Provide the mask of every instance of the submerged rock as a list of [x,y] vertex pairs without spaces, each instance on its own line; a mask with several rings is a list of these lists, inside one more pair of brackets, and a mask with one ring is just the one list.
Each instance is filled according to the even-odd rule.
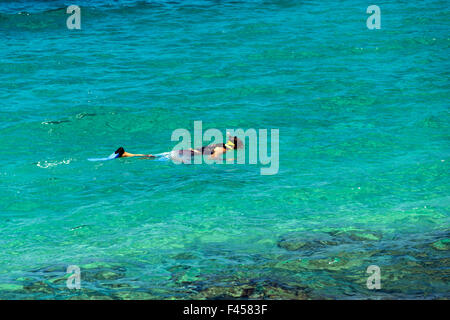
[[84,266],[80,267],[81,271],[81,279],[90,282],[100,281],[107,280],[116,280],[124,277],[126,273],[126,269],[124,267],[107,264],[92,263]]
[[179,265],[177,266],[173,266],[167,269],[171,272],[170,280],[174,282],[180,284],[189,284],[200,280],[200,269],[185,265]]
[[325,233],[317,232],[319,233],[313,233],[301,232],[299,233],[293,233],[282,236],[280,240],[278,241],[277,246],[284,249],[290,251],[309,250],[313,250],[324,247],[338,245],[339,243],[333,240],[331,236]]
[[309,299],[309,297],[305,291],[301,289],[293,288],[289,288],[289,289],[278,286],[269,286],[264,289],[264,294],[263,298],[265,299],[278,300],[304,300]]
[[24,291],[29,292],[37,293],[50,294],[54,294],[54,289],[51,287],[46,283],[42,281],[37,281],[23,286]]
[[70,274],[66,274],[60,277],[57,277],[49,279],[47,280],[51,283],[55,285],[58,285],[65,284],[70,276]]
[[373,252],[349,252],[341,251],[334,254],[323,257],[323,255],[317,257],[311,256],[304,257],[280,261],[272,267],[276,269],[281,269],[292,272],[299,273],[306,271],[315,271],[319,270],[330,271],[341,271],[347,269],[358,268],[362,268],[366,260],[375,253]]
[[100,271],[93,274],[93,277],[98,280],[115,280],[119,279],[123,277],[123,274],[107,270],[103,271]]
[[239,286],[212,286],[207,288],[196,295],[194,299],[229,299],[248,298],[254,292],[254,288],[250,286],[246,285],[241,285]]
[[114,298],[124,300],[151,300],[160,299],[160,297],[158,297],[149,293],[145,292],[137,291],[120,291],[115,293],[114,294]]
[[223,285],[219,285],[209,286],[195,294],[192,298],[195,299],[257,299],[267,299],[298,300],[305,299],[309,299],[308,289],[294,285],[289,285],[270,280],[241,280],[244,282],[235,283],[233,280]]
[[364,230],[336,230],[324,233],[326,232],[296,232],[287,234],[281,237],[277,244],[278,247],[291,251],[313,251],[324,248],[363,241],[380,241],[382,238],[382,233]]
[[382,238],[382,234],[379,232],[370,231],[366,230],[347,230],[343,231],[332,231],[328,233],[337,239],[341,239],[341,241],[347,241],[345,240],[356,241],[380,241]]

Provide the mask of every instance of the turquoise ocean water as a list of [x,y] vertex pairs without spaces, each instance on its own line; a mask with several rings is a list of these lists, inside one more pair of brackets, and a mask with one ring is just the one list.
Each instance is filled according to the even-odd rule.
[[[449,298],[449,175],[449,43],[450,12],[447,1],[335,1],[77,1],[0,1],[0,134],[2,153],[0,165],[0,299],[194,299],[217,298],[284,299],[313,298],[348,299]],[[170,151],[176,143],[169,139],[176,128],[192,129],[194,120],[202,120],[204,129],[262,128],[279,129],[279,171],[277,175],[260,176],[260,165],[185,165],[137,159],[124,159],[94,163],[86,158],[107,156],[120,146],[134,153],[154,153]],[[66,29],[66,6],[77,3],[81,8],[81,30]],[[81,290],[66,289],[66,269],[70,264],[81,267]],[[366,8],[373,3],[381,8],[381,30],[368,30]],[[369,290],[366,285],[368,265],[381,267],[381,290]]]

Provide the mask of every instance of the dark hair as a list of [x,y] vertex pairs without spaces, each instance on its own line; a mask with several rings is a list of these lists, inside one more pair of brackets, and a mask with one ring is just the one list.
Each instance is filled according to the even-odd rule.
[[234,137],[230,137],[229,141],[233,142],[234,144],[234,149],[242,149],[244,146],[243,142],[236,136],[232,136]]
[[119,158],[120,157],[125,153],[125,151],[123,147],[118,148],[115,152],[115,154],[119,154]]

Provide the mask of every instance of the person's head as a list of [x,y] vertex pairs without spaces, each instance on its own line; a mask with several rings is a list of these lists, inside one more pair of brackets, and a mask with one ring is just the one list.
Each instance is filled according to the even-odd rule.
[[123,157],[122,156],[125,152],[124,148],[122,147],[118,148],[115,152],[115,154],[119,154],[119,157]]
[[230,149],[242,149],[244,146],[243,142],[238,137],[234,136],[229,136],[226,145],[230,147]]

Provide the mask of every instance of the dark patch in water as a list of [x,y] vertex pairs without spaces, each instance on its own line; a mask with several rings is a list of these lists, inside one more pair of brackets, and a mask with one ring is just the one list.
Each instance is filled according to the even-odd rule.
[[247,280],[241,279],[236,283],[235,281],[224,286],[219,285],[205,286],[201,288],[198,293],[192,296],[193,299],[245,299],[288,300],[301,300],[312,299],[309,294],[310,290],[305,287],[297,285],[292,285],[270,280],[257,280],[259,279]]
[[92,117],[97,115],[94,113],[79,113],[81,114],[77,114],[76,117],[77,119],[81,119],[87,117]]

